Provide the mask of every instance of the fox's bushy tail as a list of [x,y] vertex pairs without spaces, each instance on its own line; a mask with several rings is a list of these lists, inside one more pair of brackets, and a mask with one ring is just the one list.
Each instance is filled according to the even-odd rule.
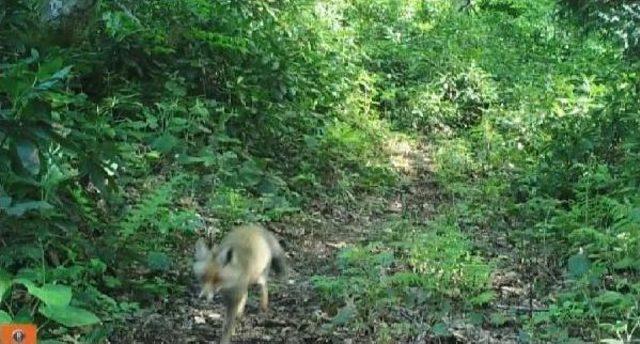
[[266,237],[272,253],[271,266],[272,271],[278,276],[282,278],[288,274],[288,264],[286,260],[286,256],[284,251],[278,241],[276,237],[268,231]]

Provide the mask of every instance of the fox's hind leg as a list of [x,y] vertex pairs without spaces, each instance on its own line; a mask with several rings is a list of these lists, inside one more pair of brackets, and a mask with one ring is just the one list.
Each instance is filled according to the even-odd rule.
[[265,313],[268,309],[268,291],[267,282],[266,269],[264,273],[258,278],[257,283],[260,287],[261,291],[260,305],[260,309]]

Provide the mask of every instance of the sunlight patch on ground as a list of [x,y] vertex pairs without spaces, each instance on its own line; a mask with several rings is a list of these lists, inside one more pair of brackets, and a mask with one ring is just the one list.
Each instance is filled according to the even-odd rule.
[[384,144],[385,153],[389,156],[391,167],[397,172],[411,178],[418,176],[420,172],[426,169],[430,166],[430,161],[424,150],[420,146],[413,138],[410,138],[403,135],[396,134],[390,136]]
[[385,143],[385,151],[389,156],[391,165],[397,172],[410,175],[415,174],[415,163],[414,158],[416,150],[416,144],[409,139],[400,135],[392,135]]

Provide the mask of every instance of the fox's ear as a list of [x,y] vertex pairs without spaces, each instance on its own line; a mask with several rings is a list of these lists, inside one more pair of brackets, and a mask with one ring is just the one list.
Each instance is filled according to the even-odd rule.
[[201,238],[197,241],[195,248],[195,252],[194,256],[197,261],[202,261],[207,260],[210,258],[211,254],[210,248],[206,245],[205,241]]

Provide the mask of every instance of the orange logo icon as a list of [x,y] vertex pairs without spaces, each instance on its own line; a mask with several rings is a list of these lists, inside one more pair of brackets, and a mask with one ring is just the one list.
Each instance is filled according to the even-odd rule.
[[2,324],[0,327],[0,344],[37,344],[37,329],[35,325],[31,324]]

